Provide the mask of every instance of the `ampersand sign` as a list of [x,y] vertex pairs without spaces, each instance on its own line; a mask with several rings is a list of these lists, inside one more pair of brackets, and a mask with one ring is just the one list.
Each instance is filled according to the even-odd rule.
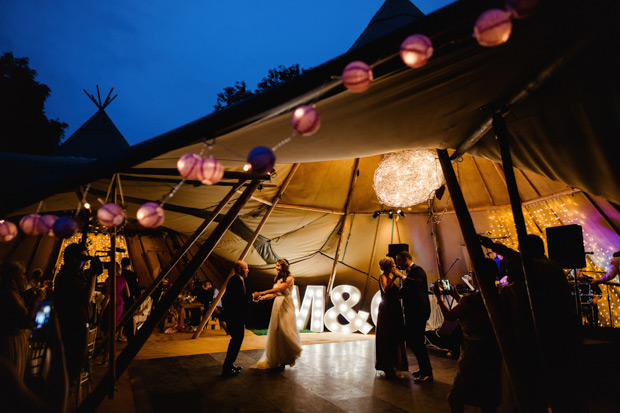
[[[372,325],[367,322],[369,316],[369,312],[361,311],[358,313],[351,308],[359,302],[361,295],[360,290],[355,287],[348,285],[340,285],[333,289],[331,295],[331,300],[334,306],[325,313],[325,325],[330,331],[335,332],[352,333],[358,330],[365,334],[372,330]],[[342,315],[349,323],[344,325],[338,321],[338,315]],[[345,301],[344,294],[348,294],[348,297]]]

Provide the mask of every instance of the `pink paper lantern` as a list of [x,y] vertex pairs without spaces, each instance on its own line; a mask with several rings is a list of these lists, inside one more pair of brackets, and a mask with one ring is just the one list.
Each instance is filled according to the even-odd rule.
[[110,228],[116,227],[120,225],[124,222],[125,217],[123,209],[119,205],[112,203],[108,203],[101,206],[97,212],[97,217],[99,222],[103,225]]
[[538,4],[538,0],[506,0],[506,10],[510,12],[513,18],[521,19],[530,16],[534,11]]
[[415,34],[406,38],[401,45],[400,50],[400,55],[403,62],[408,66],[412,68],[418,68],[425,65],[433,54],[434,52],[433,46],[431,41],[427,36],[420,34]]
[[54,222],[58,219],[58,217],[50,214],[51,215],[43,215],[39,220],[37,224],[37,230],[40,235],[54,236],[53,227]]
[[346,66],[343,71],[342,76],[343,85],[350,91],[356,93],[360,93],[366,91],[370,86],[373,80],[373,73],[369,66],[365,62],[359,61],[353,61]]
[[198,169],[202,158],[200,155],[192,153],[187,153],[180,158],[177,162],[177,168],[179,172],[182,177],[188,180],[198,180]]
[[320,118],[318,112],[310,106],[303,105],[296,108],[293,113],[291,119],[291,123],[294,130],[298,133],[304,136],[309,136],[317,132],[320,127]]
[[19,225],[21,229],[25,234],[30,235],[38,235],[37,226],[39,221],[41,217],[39,214],[28,214],[23,217],[20,221]]
[[77,232],[78,226],[77,222],[71,218],[66,216],[64,216],[57,219],[54,223],[52,228],[54,235],[58,238],[62,239],[69,238]]
[[203,184],[207,185],[211,185],[215,184],[221,180],[224,174],[224,167],[218,160],[213,157],[206,157],[208,158],[203,158],[198,169],[198,180]]
[[270,172],[272,170],[275,163],[276,159],[275,155],[272,150],[266,147],[262,146],[258,146],[251,150],[248,156],[247,160],[251,167],[253,173],[258,174],[262,174]]
[[480,45],[487,47],[496,46],[505,43],[509,38],[511,33],[512,27],[511,13],[504,10],[496,9],[490,9],[481,14],[477,20],[474,27],[474,36]]
[[18,234],[18,230],[16,225],[10,221],[0,220],[0,242],[8,242],[14,239]]
[[140,207],[137,212],[137,218],[140,224],[146,228],[156,228],[163,224],[165,215],[164,209],[158,204],[154,202],[147,202]]

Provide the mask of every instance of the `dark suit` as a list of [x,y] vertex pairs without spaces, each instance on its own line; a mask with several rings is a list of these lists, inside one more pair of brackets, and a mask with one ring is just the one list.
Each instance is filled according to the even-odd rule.
[[224,312],[223,318],[226,322],[228,331],[231,337],[223,367],[224,370],[231,369],[237,357],[244,338],[245,325],[249,312],[251,298],[246,292],[244,281],[240,275],[236,274],[232,276],[227,285],[226,291],[222,299]]
[[417,359],[422,376],[432,376],[432,369],[425,344],[425,331],[426,323],[430,316],[430,303],[428,295],[428,286],[426,274],[422,267],[412,264],[407,273],[407,277],[404,281],[401,290],[401,297],[403,301],[403,305],[405,317],[406,340]]

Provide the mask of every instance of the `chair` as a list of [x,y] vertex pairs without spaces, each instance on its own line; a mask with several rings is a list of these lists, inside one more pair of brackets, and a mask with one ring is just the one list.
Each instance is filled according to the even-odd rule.
[[79,406],[83,399],[83,389],[86,388],[86,397],[90,392],[90,385],[92,381],[92,366],[95,347],[98,329],[95,327],[88,330],[87,341],[87,363],[86,367],[83,367],[80,373],[78,384],[77,392],[77,405]]

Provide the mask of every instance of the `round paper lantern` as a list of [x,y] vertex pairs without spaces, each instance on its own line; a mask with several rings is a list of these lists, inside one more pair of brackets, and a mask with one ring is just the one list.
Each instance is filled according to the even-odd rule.
[[200,155],[192,153],[187,153],[180,158],[177,162],[177,168],[179,172],[182,177],[188,180],[198,180],[198,170],[200,163],[202,159]]
[[343,71],[342,76],[343,85],[350,91],[356,93],[363,92],[369,88],[373,79],[373,73],[369,66],[365,62],[359,61],[353,61],[347,65]]
[[320,118],[318,112],[310,106],[302,105],[295,109],[291,118],[291,123],[294,130],[298,133],[304,136],[309,136],[317,132],[320,127]]
[[511,33],[512,27],[511,13],[504,10],[496,9],[490,9],[481,14],[477,20],[474,27],[474,36],[480,45],[487,47],[496,46],[505,43],[509,38]]
[[112,203],[108,203],[101,206],[97,212],[97,217],[99,222],[103,225],[107,227],[115,227],[121,225],[124,221],[125,217],[124,212],[120,206],[116,204]]
[[276,159],[275,155],[272,150],[266,147],[262,146],[258,146],[251,150],[248,156],[247,160],[251,167],[253,173],[258,174],[262,174],[270,172],[272,170],[275,163]]
[[147,228],[154,228],[158,227],[163,224],[164,220],[165,213],[163,208],[158,204],[154,202],[147,202],[140,207],[137,212],[137,219],[141,225]]
[[8,242],[15,238],[18,234],[18,230],[16,225],[10,221],[0,220],[0,242]]
[[427,36],[420,34],[415,34],[406,38],[401,45],[400,50],[400,55],[403,62],[408,66],[412,68],[418,68],[426,64],[434,52],[433,46],[431,41]]
[[218,160],[213,157],[208,157],[202,159],[198,169],[198,180],[202,183],[206,185],[211,185],[215,184],[221,180],[224,174],[224,167]]
[[52,229],[55,236],[61,239],[69,238],[77,232],[78,226],[77,222],[71,218],[66,216],[64,216],[57,219],[54,223]]
[[443,179],[441,168],[434,152],[427,150],[406,150],[387,155],[381,160],[374,174],[373,187],[379,201],[384,205],[392,207],[406,207],[416,205],[426,201],[432,197],[435,191],[442,185]]
[[40,235],[54,236],[53,227],[54,222],[59,218],[54,215],[43,215],[39,220],[37,224],[37,230]]
[[527,17],[531,15],[538,4],[538,0],[506,0],[506,7],[507,11],[511,12],[513,18],[521,19]]
[[24,216],[20,221],[19,225],[21,229],[25,234],[30,235],[37,235],[38,233],[37,226],[39,221],[41,217],[39,214],[30,214]]

